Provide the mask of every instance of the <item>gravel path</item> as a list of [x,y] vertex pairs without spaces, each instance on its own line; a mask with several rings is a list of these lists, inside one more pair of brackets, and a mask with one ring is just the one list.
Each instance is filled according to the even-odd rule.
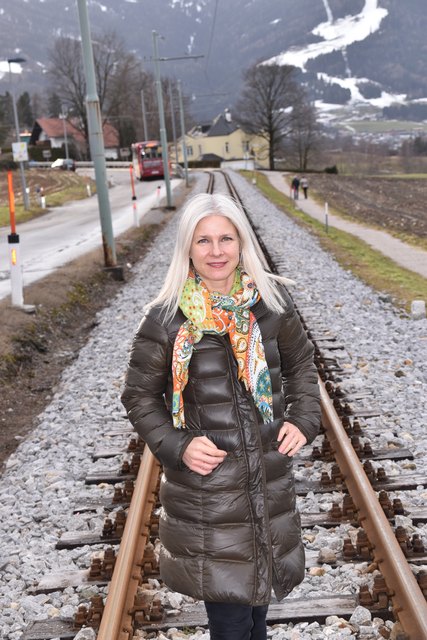
[[[72,618],[78,603],[101,591],[95,585],[48,594],[32,595],[30,589],[44,574],[85,567],[96,548],[83,547],[70,552],[54,549],[58,539],[64,531],[89,531],[101,528],[104,518],[103,511],[71,515],[71,505],[88,496],[111,494],[111,486],[86,487],[83,479],[88,472],[106,466],[104,461],[93,464],[91,456],[102,441],[99,435],[125,421],[120,399],[130,344],[143,313],[143,306],[156,294],[167,268],[174,239],[175,216],[142,263],[134,267],[135,277],[98,317],[99,323],[77,360],[66,370],[49,406],[39,417],[37,427],[10,458],[0,484],[0,627],[2,640],[18,640],[29,621],[57,617]],[[380,435],[382,446],[406,446],[414,452],[415,460],[405,465],[390,461],[385,467],[389,475],[423,473],[427,462],[425,427],[427,416],[427,320],[413,321],[398,313],[389,303],[341,268],[318,245],[315,239],[289,220],[242,178],[233,173],[233,178],[248,204],[272,254],[280,257],[283,274],[296,280],[292,295],[318,327],[331,327],[345,348],[335,354],[348,374],[340,385],[351,393],[370,390],[369,404],[381,408],[382,416],[367,421],[370,433]],[[281,625],[270,629],[270,636],[278,640],[311,640],[323,638],[377,638],[377,622],[359,607],[350,625],[331,618],[326,625],[311,624]],[[324,576],[310,575],[291,595],[298,597],[330,592],[356,593],[358,582],[371,579],[365,574],[366,562],[356,568],[350,564],[334,569],[326,565]],[[325,546],[335,549],[340,545],[341,533],[316,528],[306,534],[307,549]],[[300,510],[326,510],[333,500],[333,494],[325,494],[320,499],[310,494],[300,501]],[[404,503],[425,504],[427,491],[422,488],[403,494]],[[186,600],[174,594],[164,595],[174,607]],[[203,191],[207,181],[206,176],[199,176],[194,191]],[[427,544],[426,528],[413,527]],[[201,630],[189,638],[208,639],[208,634]],[[157,637],[182,637],[178,632]]]

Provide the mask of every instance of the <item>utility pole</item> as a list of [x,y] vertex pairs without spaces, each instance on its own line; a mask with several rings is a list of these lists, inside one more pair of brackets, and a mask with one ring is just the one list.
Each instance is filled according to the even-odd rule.
[[172,83],[170,79],[169,80],[169,94],[170,106],[172,126],[173,139],[175,152],[175,159],[177,165],[178,163],[178,155],[176,135],[175,114],[174,110],[173,95]]
[[183,105],[182,96],[181,86],[181,82],[182,81],[178,80],[178,90],[180,113],[181,134],[182,140],[182,147],[184,163],[185,179],[187,188],[189,186],[188,175],[188,167],[187,150],[185,136],[185,126]]
[[173,208],[170,182],[169,167],[168,153],[164,109],[159,64],[157,39],[159,35],[156,31],[152,31],[154,58],[157,96],[160,126],[160,137],[162,149],[162,154],[167,200],[167,208],[169,209]]
[[144,135],[144,139],[146,142],[149,138],[147,125],[146,112],[144,96],[144,92],[145,91],[141,90],[141,99],[142,115],[143,119]]
[[[15,58],[8,58],[7,62],[9,67],[9,79],[11,88],[13,111],[14,117],[14,121],[16,133],[16,139],[19,144],[21,142],[20,137],[20,131],[16,101],[15,89],[13,81],[12,82],[11,65],[13,63],[19,63],[26,62],[26,59],[21,57],[17,57]],[[27,190],[24,166],[23,161],[19,162],[21,181],[23,193],[23,199],[24,209],[27,210],[30,208],[29,199]]]
[[108,190],[102,123],[98,96],[97,94],[93,54],[87,5],[86,0],[77,0],[83,51],[83,59],[87,93],[86,98],[86,103],[88,122],[90,151],[94,166],[101,225],[105,267],[120,270],[117,266],[115,246]]
[[68,145],[67,129],[66,124],[66,113],[64,107],[64,105],[61,105],[61,113],[60,117],[63,121],[64,137],[64,141],[66,157],[67,165],[67,171],[68,169],[69,152]]
[[[159,35],[156,31],[152,31],[153,39],[154,58],[156,78],[157,95],[158,99],[160,123],[160,130],[163,153],[166,148],[166,155],[167,153],[167,148],[166,131],[164,117],[164,112],[162,94],[161,84],[160,80],[159,61],[162,61],[203,58],[203,55],[168,57],[159,58],[158,55],[157,38]],[[168,166],[165,166],[165,159],[163,160],[165,173],[165,178],[167,193],[170,192],[169,170]],[[186,183],[188,187],[188,176]],[[169,203],[169,195],[168,197],[168,205]],[[167,183],[166,180],[166,174],[167,176]],[[165,158],[164,154],[162,158]],[[162,136],[162,131],[163,133],[163,139]]]

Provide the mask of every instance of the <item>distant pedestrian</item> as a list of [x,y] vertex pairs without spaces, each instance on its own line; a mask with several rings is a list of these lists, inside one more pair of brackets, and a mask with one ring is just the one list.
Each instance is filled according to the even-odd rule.
[[308,181],[306,177],[304,176],[303,176],[300,181],[300,185],[303,190],[304,194],[304,198],[307,199],[308,197]]
[[296,200],[298,200],[299,191],[300,181],[297,175],[293,178],[291,185],[293,198]]

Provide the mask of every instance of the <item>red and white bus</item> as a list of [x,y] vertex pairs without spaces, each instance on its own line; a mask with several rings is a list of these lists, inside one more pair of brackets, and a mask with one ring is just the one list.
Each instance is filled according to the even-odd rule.
[[155,140],[132,143],[132,159],[135,175],[140,181],[151,177],[164,178],[164,172],[160,141]]

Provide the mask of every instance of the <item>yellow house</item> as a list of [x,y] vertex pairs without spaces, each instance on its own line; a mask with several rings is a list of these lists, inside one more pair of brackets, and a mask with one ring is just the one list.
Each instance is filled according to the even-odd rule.
[[[210,125],[195,125],[185,136],[185,140],[188,162],[195,161],[207,161],[212,160],[221,161],[222,165],[239,165],[244,169],[246,164],[255,160],[256,167],[268,168],[268,149],[265,140],[257,136],[244,132],[237,123],[232,122],[230,111],[226,110],[215,118]],[[178,162],[183,163],[182,137],[178,142]]]

